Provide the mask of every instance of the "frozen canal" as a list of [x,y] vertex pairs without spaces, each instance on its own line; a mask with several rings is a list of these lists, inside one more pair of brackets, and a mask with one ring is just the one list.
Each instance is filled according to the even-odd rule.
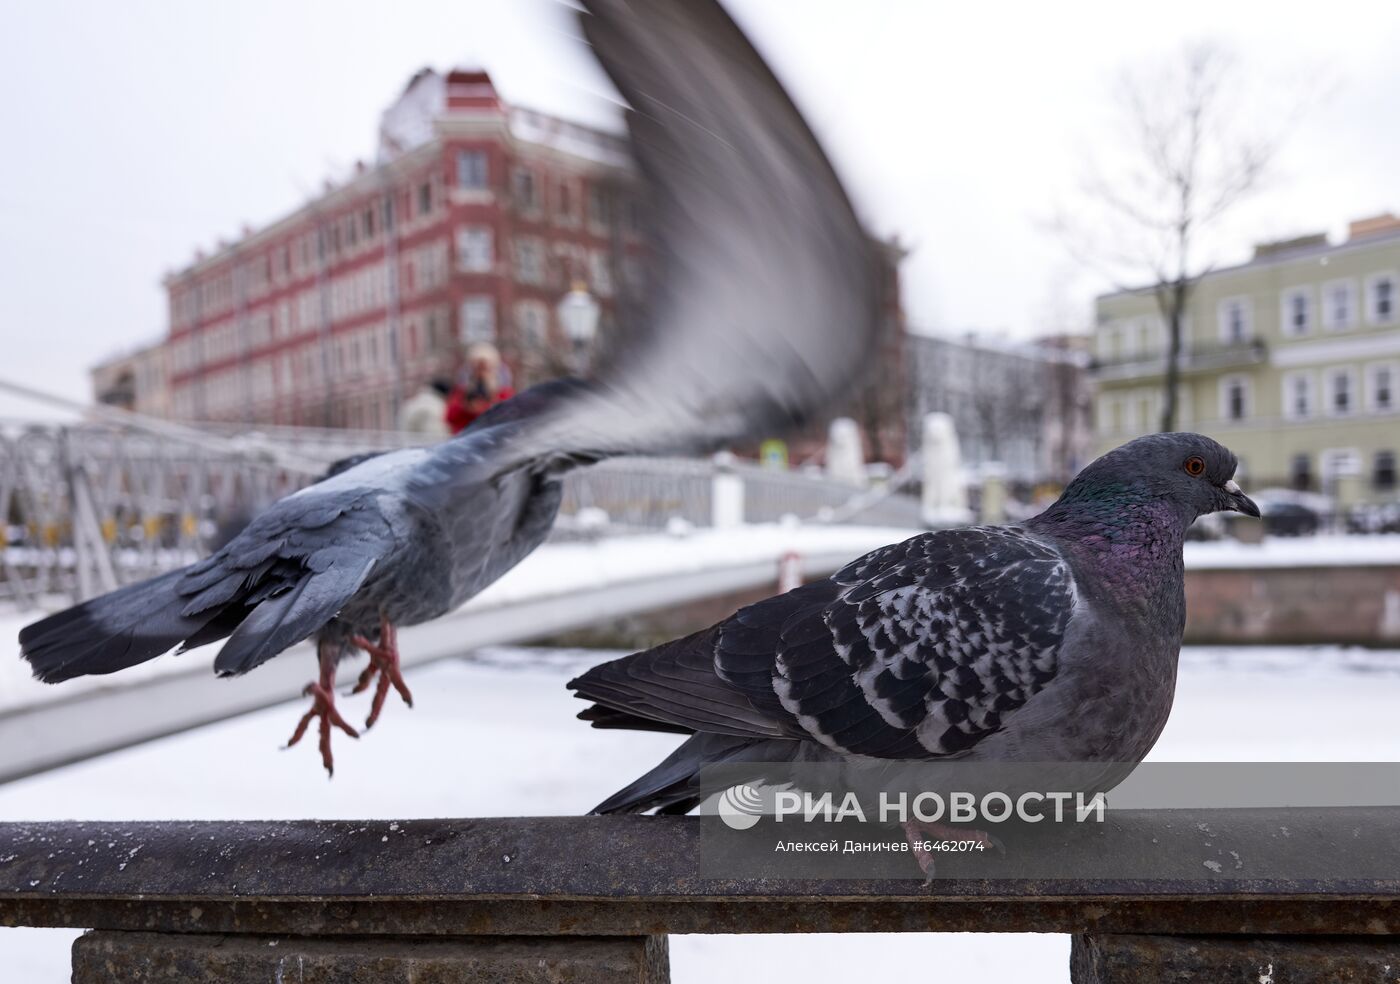
[[[337,774],[332,782],[323,776],[312,739],[289,751],[279,751],[300,711],[288,704],[0,787],[0,819],[136,819],[379,818],[579,814],[657,761],[680,740],[675,736],[596,731],[573,719],[581,705],[561,685],[575,671],[605,657],[600,653],[496,648],[471,659],[438,664],[409,674],[417,705],[411,712],[392,699],[378,727],[359,742],[337,735]],[[1185,654],[1174,713],[1153,757],[1162,760],[1393,760],[1400,756],[1400,652],[1370,653],[1321,647],[1290,649],[1189,649]],[[775,978],[807,981],[894,980],[922,967],[921,976],[1001,982],[1067,981],[1067,936],[909,935],[903,936],[676,937],[672,941],[672,971],[677,982]],[[68,980],[69,930],[0,929],[0,966],[5,980],[55,984]],[[345,701],[351,720],[364,715],[362,697]]]

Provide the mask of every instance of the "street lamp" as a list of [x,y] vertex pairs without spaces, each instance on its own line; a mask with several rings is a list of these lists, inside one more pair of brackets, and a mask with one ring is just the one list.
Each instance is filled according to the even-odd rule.
[[575,371],[581,373],[586,370],[588,351],[596,336],[601,307],[582,281],[576,280],[558,304],[557,312],[561,326],[572,347],[572,359]]

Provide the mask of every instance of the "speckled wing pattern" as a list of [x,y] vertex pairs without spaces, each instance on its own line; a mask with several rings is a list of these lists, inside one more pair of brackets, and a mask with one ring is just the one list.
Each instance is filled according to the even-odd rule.
[[924,534],[867,554],[828,579],[745,608],[721,626],[715,646],[716,671],[756,706],[780,721],[791,736],[811,738],[840,753],[903,759],[933,758],[961,754],[1003,727],[1005,720],[1056,677],[1061,643],[1075,604],[1075,587],[1069,566],[1052,547],[1014,528],[978,528]]

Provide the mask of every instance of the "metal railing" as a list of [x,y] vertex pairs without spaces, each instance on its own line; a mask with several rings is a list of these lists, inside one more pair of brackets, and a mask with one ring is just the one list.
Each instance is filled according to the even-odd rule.
[[[999,857],[940,853],[936,878],[925,884],[910,854],[862,863],[875,873],[848,877],[795,875],[779,854],[762,876],[717,873],[712,843],[725,835],[716,817],[621,817],[253,822],[72,822],[0,824],[0,925],[94,928],[73,947],[73,981],[337,980],[664,981],[668,978],[666,933],[1030,932],[1076,933],[1070,973],[1075,983],[1274,980],[1309,984],[1347,980],[1391,980],[1400,958],[1400,879],[1328,873],[1334,855],[1384,873],[1400,846],[1400,829],[1392,808],[1256,809],[1113,811],[1092,833],[1039,824]],[[1327,857],[1299,877],[1260,877],[1257,863],[1300,849]],[[1027,876],[1018,860],[1055,857],[1062,877]],[[1161,877],[1129,876],[1154,862],[1167,862]],[[1234,865],[1200,863],[1218,857],[1237,859]]]
[[605,461],[592,468],[571,475],[567,481],[562,511],[569,516],[589,507],[604,510],[611,521],[625,527],[660,529],[676,517],[697,526],[711,525],[715,507],[715,477],[731,474],[743,484],[743,519],[749,522],[775,522],[791,516],[803,520],[843,522],[918,529],[922,524],[919,500],[897,492],[885,495],[798,472],[782,471],[739,461],[720,462],[692,459],[628,458]]
[[0,425],[0,600],[31,607],[50,594],[80,598],[167,570],[201,556],[219,535],[221,524],[235,523],[306,483],[314,472],[294,468],[257,448],[241,452],[110,425]]
[[216,436],[237,446],[274,446],[313,461],[328,464],[341,458],[371,450],[389,450],[431,443],[433,437],[394,430],[388,431],[342,428],[299,427],[272,425],[248,425],[205,422],[190,426],[200,432]]
[[[356,453],[409,443],[401,434],[274,428],[256,432],[219,434],[191,429],[156,434],[114,423],[50,424],[0,422],[0,604],[30,609],[55,598],[78,600],[194,561],[275,500],[309,483],[332,461]],[[858,489],[818,478],[740,463],[718,463],[709,460],[632,458],[609,461],[569,475],[562,510],[567,517],[589,508],[606,512],[605,531],[658,530],[677,518],[696,526],[709,526],[715,516],[715,477],[730,474],[743,482],[743,519],[768,523],[785,517],[913,528],[920,524],[918,501],[905,495],[872,496]]]

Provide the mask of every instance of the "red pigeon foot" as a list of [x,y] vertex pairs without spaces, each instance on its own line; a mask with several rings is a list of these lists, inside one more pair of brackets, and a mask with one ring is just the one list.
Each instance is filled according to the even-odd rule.
[[303,692],[303,696],[312,696],[312,706],[300,719],[286,747],[290,748],[298,743],[306,732],[313,718],[319,718],[319,746],[324,766],[329,776],[333,776],[334,766],[331,744],[331,725],[341,729],[352,738],[358,738],[359,734],[340,714],[336,708],[334,691],[337,657],[328,647],[322,647],[319,657],[320,667],[319,680],[308,683]]
[[986,832],[915,820],[907,820],[901,824],[912,847],[917,861],[925,877],[925,885],[930,884],[935,876],[935,862],[937,851],[922,848],[920,844],[927,841],[972,841],[999,852],[1003,850],[1001,842]]
[[361,674],[351,693],[365,692],[378,675],[370,713],[364,726],[368,729],[373,726],[380,715],[391,684],[407,706],[412,707],[412,696],[402,676],[395,627],[387,618],[382,618],[378,643],[373,643],[363,636],[354,636],[351,641],[369,655],[370,663]]

